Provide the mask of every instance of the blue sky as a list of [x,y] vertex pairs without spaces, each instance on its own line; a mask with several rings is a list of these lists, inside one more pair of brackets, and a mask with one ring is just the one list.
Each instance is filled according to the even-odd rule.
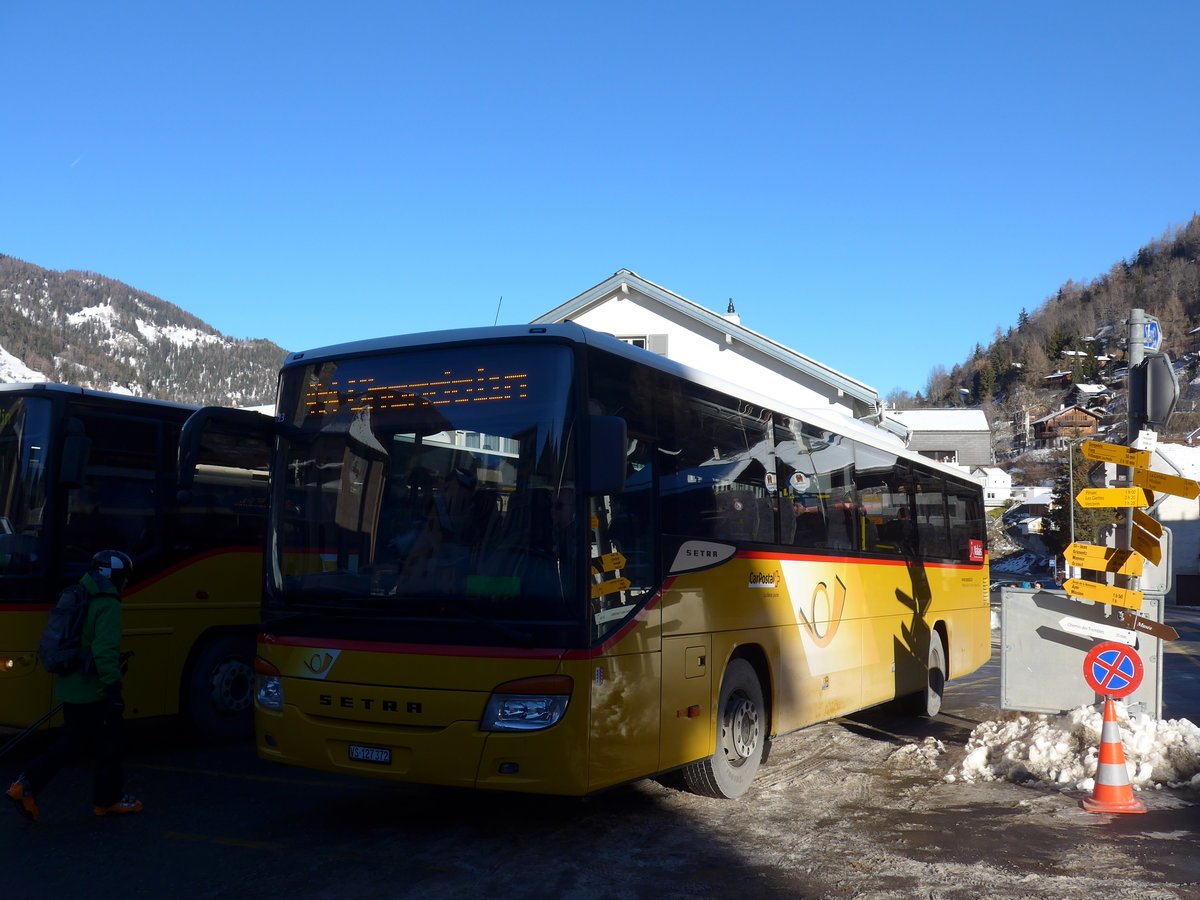
[[1090,281],[1200,209],[1195,59],[1200,7],[1192,3],[636,3],[130,2],[112,4],[14,0],[2,10],[4,115],[0,120],[0,252],[48,268],[96,271],[177,304],[230,336],[268,338],[291,350],[381,335],[479,324],[506,323],[527,321],[625,268],[718,312],[733,298],[744,324],[879,389],[922,390],[934,366],[950,368],[1070,280]]

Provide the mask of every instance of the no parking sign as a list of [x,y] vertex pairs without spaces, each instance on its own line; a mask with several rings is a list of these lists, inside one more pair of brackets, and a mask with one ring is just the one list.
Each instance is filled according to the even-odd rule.
[[1133,693],[1141,684],[1144,672],[1143,664],[1136,651],[1126,645],[1114,642],[1103,642],[1090,649],[1084,661],[1084,676],[1088,684],[1098,695],[1120,699]]

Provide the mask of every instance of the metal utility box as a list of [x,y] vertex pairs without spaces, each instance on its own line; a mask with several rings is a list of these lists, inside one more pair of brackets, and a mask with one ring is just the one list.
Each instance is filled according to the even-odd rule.
[[[1004,587],[1001,591],[1001,709],[1056,714],[1102,700],[1086,683],[1082,666],[1089,649],[1109,638],[1088,636],[1080,632],[1101,631],[1107,626],[1135,637],[1134,647],[1143,662],[1144,676],[1140,687],[1125,699],[1131,711],[1162,718],[1162,643],[1161,639],[1119,628],[1115,615],[1105,615],[1111,607],[1069,597],[1065,592]],[[1139,616],[1162,622],[1164,597],[1146,593]]]

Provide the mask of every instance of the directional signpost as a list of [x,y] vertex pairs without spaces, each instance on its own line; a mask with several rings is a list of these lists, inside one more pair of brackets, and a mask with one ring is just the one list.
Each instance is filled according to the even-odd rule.
[[1115,587],[1104,584],[1076,579],[1067,579],[1063,584],[1064,591],[1071,596],[1092,601],[1098,603],[1107,604],[1140,611],[1143,601],[1143,594],[1139,591]]
[[[1114,481],[1107,474],[1076,493],[1075,501],[1084,509],[1109,508],[1121,511],[1124,524],[1105,526],[1115,547],[1075,541],[1072,516],[1071,542],[1062,555],[1072,570],[1087,570],[1087,575],[1063,581],[1064,598],[1056,591],[1035,591],[1029,603],[1001,601],[1006,641],[1001,669],[1002,708],[1038,711],[1069,708],[1085,689],[1054,666],[1077,666],[1079,651],[1094,642],[1083,663],[1087,687],[1107,699],[1100,757],[1121,750],[1111,710],[1112,698],[1130,697],[1160,715],[1162,650],[1146,639],[1175,640],[1178,632],[1160,621],[1169,583],[1171,536],[1145,509],[1155,506],[1157,494],[1194,500],[1200,497],[1200,481],[1152,470],[1155,439],[1172,414],[1180,392],[1169,357],[1158,350],[1164,339],[1157,320],[1134,308],[1127,323],[1129,356],[1127,435],[1138,435],[1131,447],[1090,440],[1079,445],[1083,457],[1106,466],[1093,466],[1093,472],[1118,467]],[[1124,762],[1108,760],[1097,775],[1097,793],[1084,808],[1119,812],[1136,811],[1131,803],[1111,804],[1106,794],[1129,786],[1100,778],[1107,771],[1124,775]],[[1145,665],[1152,667],[1147,687],[1142,685]],[[1013,587],[1012,595],[1023,597],[1025,593]],[[1144,665],[1138,647],[1148,654]]]
[[1151,455],[1149,451],[1133,449],[1125,446],[1093,441],[1086,441],[1081,446],[1081,451],[1085,458],[1100,462],[1105,462],[1132,467],[1145,468],[1151,464]]
[[1194,499],[1200,495],[1200,482],[1193,480],[1145,469],[1135,469],[1133,480],[1134,486],[1189,499]]
[[1133,631],[1146,634],[1164,640],[1177,640],[1179,636],[1177,630],[1170,626],[1138,615],[1126,609],[1119,609],[1116,616],[1122,626]]
[[1158,566],[1161,562],[1162,552],[1158,537],[1154,536],[1135,524],[1130,535],[1130,541],[1132,549],[1142,556],[1153,565]]
[[1132,631],[1117,627],[1070,616],[1064,616],[1059,620],[1058,625],[1063,631],[1081,636],[1119,642],[1133,647],[1137,639],[1137,635]]
[[1143,571],[1145,560],[1143,556],[1133,551],[1091,544],[1071,543],[1064,552],[1065,561],[1072,566],[1097,571],[1140,577]]
[[[1128,542],[1124,555],[1113,549],[1104,549],[1072,543],[1063,555],[1072,566],[1126,577],[1143,577],[1143,567],[1138,558],[1157,566],[1162,564],[1163,527],[1142,509],[1154,504],[1154,491],[1191,500],[1200,497],[1200,481],[1150,470],[1152,451],[1088,440],[1080,446],[1085,458],[1126,467],[1131,471],[1130,487],[1086,488],[1078,493],[1076,500],[1083,508],[1112,507],[1126,509]],[[1123,589],[1117,600],[1104,600],[1094,595],[1096,589],[1080,587],[1071,595],[1136,609],[1141,606],[1140,593],[1135,603],[1132,592]],[[1157,340],[1157,321],[1152,323]]]
[[1161,523],[1139,509],[1135,509],[1133,513],[1133,518],[1134,524],[1140,527],[1155,538],[1161,538],[1164,532]]
[[1133,488],[1087,488],[1080,491],[1076,498],[1079,505],[1085,508],[1116,507],[1124,508],[1149,506],[1153,502],[1148,492],[1138,486]]

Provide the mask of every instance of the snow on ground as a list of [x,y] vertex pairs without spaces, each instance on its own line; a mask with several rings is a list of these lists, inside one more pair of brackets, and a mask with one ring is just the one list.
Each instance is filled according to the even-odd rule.
[[[1083,706],[1058,716],[1014,713],[1000,719],[981,723],[972,731],[963,763],[948,775],[945,780],[970,782],[1010,781],[1068,790],[1092,791],[1094,784],[1102,723],[1101,706]],[[1144,715],[1130,716],[1124,703],[1114,701],[1130,783],[1135,789],[1188,787],[1200,791],[1200,728],[1187,719],[1158,720]]]
[[177,326],[159,327],[139,319],[137,325],[139,332],[146,338],[151,341],[163,338],[178,346],[193,346],[201,344],[221,344],[222,338],[218,335],[205,333],[192,328]]
[[112,324],[116,317],[116,312],[110,304],[102,304],[96,306],[84,308],[67,316],[67,321],[72,325],[77,325],[87,322],[102,322],[111,330]]
[[46,376],[27,367],[23,362],[0,347],[0,383],[43,382],[48,380]]

